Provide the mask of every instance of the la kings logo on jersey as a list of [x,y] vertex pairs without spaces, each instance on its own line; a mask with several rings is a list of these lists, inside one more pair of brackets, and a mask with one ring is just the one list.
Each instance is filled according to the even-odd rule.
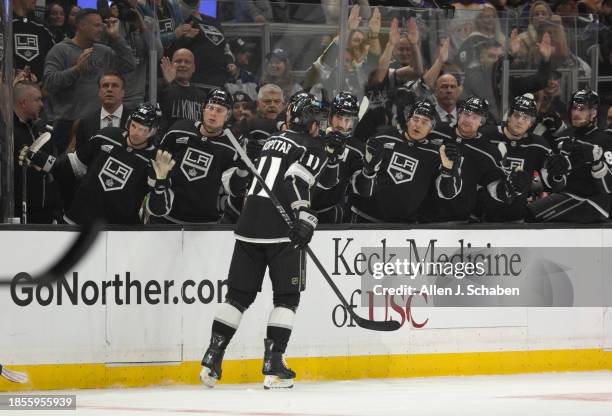
[[206,177],[212,163],[213,155],[190,147],[188,147],[181,163],[181,170],[189,181],[194,181]]
[[159,29],[161,34],[172,32],[174,31],[174,27],[173,20],[169,18],[167,19],[161,19],[158,21],[159,25]]
[[39,55],[39,51],[38,36],[34,34],[20,33],[15,33],[15,54],[25,60],[29,62],[31,61]]
[[399,184],[412,181],[419,162],[418,159],[397,152],[393,152],[390,163],[387,168],[387,172],[395,183]]
[[506,157],[506,162],[503,167],[506,173],[509,174],[513,171],[518,169],[520,170],[524,170],[524,159],[520,158]]
[[216,46],[222,43],[225,38],[223,34],[219,29],[214,26],[200,23],[199,26],[201,30],[209,41]]
[[112,157],[109,157],[98,175],[100,181],[104,190],[107,191],[114,191],[123,189],[133,171],[133,168]]

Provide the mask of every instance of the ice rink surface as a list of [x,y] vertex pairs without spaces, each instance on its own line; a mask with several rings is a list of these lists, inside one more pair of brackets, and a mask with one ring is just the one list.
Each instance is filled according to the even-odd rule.
[[[482,416],[551,416],[556,415],[579,416],[612,416],[612,372],[528,374],[524,375],[445,377],[318,382],[298,382],[293,389],[278,391],[266,391],[259,385],[252,384],[236,385],[221,385],[213,389],[197,386],[181,386],[127,389],[87,390],[52,392],[77,395],[77,411],[44,411],[45,415],[58,414],[91,416],[102,415],[126,416],[135,415],[166,416],[170,415],[273,416],[405,415],[426,416]],[[41,415],[40,411],[18,411],[18,415]]]

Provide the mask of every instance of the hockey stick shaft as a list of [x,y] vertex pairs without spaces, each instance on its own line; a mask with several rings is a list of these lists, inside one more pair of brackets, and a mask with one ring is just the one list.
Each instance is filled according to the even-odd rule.
[[[398,321],[376,321],[368,320],[358,315],[354,312],[353,307],[347,301],[342,293],[327,272],[315,254],[308,245],[305,249],[310,258],[311,258],[329,285],[353,319],[359,326],[368,329],[382,331],[391,331],[399,329],[400,325]],[[257,181],[262,187],[289,228],[293,227],[293,221],[277,198],[272,192],[251,161],[232,133],[228,128],[224,132],[243,161],[254,176]]]
[[21,217],[22,221],[22,224],[27,224],[27,168],[28,170],[27,165],[24,164],[24,166],[22,166],[22,195],[21,193],[22,200],[22,213]]

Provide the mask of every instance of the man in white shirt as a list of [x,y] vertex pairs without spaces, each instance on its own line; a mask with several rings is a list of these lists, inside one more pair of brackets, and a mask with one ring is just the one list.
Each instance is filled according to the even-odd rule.
[[435,86],[436,109],[438,117],[437,121],[448,124],[450,127],[454,127],[457,122],[457,103],[461,94],[462,89],[455,75],[448,73],[439,76],[436,81]]

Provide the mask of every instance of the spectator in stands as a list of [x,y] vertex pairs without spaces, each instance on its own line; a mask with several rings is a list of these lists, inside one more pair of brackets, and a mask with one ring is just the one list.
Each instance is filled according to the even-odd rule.
[[[223,86],[226,76],[227,64],[233,62],[233,57],[231,53],[219,20],[210,16],[202,15],[199,10],[201,0],[180,0],[183,21],[191,26],[188,36],[183,36],[174,40],[169,48],[167,55],[171,56],[178,49],[185,48],[191,50],[195,58],[196,71],[192,78],[192,82],[208,91],[214,88]],[[192,32],[196,35],[191,36]]]
[[274,84],[280,87],[283,91],[285,97],[288,97],[302,90],[302,87],[297,83],[293,81],[292,68],[288,53],[284,50],[279,48],[274,50],[266,56],[267,60],[261,80],[261,84]]
[[65,13],[63,8],[60,4],[56,2],[52,2],[47,5],[45,13],[45,21],[49,30],[53,33],[55,43],[61,42],[66,36],[66,24]]
[[538,111],[534,132],[548,140],[552,143],[556,135],[566,128],[566,124],[568,120],[567,109],[567,105],[561,98],[561,93],[560,82],[562,75],[559,71],[553,70],[545,88],[535,93],[535,97]]
[[78,13],[81,9],[78,5],[74,4],[67,9],[68,10],[66,22],[66,37],[73,38],[76,33],[76,17]]
[[[480,65],[467,71],[464,86],[466,95],[476,94],[489,101],[491,115],[498,120],[501,118],[502,98],[501,79],[502,81],[501,62],[503,51],[497,41],[491,40],[482,46],[480,54]],[[510,76],[509,83],[510,92],[509,96],[521,95],[527,92],[533,92],[543,89],[549,80],[552,68],[550,60],[555,50],[553,46],[550,34],[545,33],[538,47],[540,58],[536,73],[528,76]]]
[[99,132],[102,128],[109,127],[117,127],[125,129],[127,118],[132,111],[124,106],[125,84],[124,77],[117,71],[110,70],[103,73],[99,80],[98,96],[101,102],[101,106],[90,113],[88,115],[77,121],[76,134],[76,148],[80,151],[83,146],[87,146],[90,138]]
[[[22,168],[15,163],[14,178],[14,198],[15,216],[23,218],[22,204],[23,186],[26,185],[27,212],[27,223],[52,223],[54,219],[59,217],[60,205],[60,200],[57,187],[50,176],[40,170],[28,169],[25,178],[25,185],[22,181]],[[14,160],[17,161],[19,153],[24,146],[30,146],[37,139],[41,132],[33,122],[37,119],[42,108],[42,95],[39,87],[35,82],[18,82],[13,88],[14,129],[13,133],[14,141]],[[41,148],[49,154],[54,154],[54,149],[51,140]]]
[[418,27],[414,18],[410,18],[408,24],[408,30],[402,33],[393,51],[393,55],[394,61],[390,63],[390,68],[397,70],[398,69],[408,67],[412,69],[412,74],[407,76],[403,81],[419,77],[423,71],[423,60],[421,50],[421,41]]
[[531,6],[532,0],[497,0],[491,3],[497,3],[498,14],[500,19],[509,21],[507,23],[509,28],[516,28],[521,31],[527,28],[528,23],[529,13]]
[[496,41],[503,47],[505,44],[505,37],[501,30],[500,24],[497,16],[497,12],[492,5],[485,3],[481,12],[476,16],[474,21],[475,29],[472,33],[470,33],[459,49],[457,62],[465,69],[473,65],[478,65],[479,61],[479,45],[484,41],[492,39]]
[[[539,64],[541,57],[539,50],[539,45],[542,41],[542,38],[547,32],[550,36],[554,51],[551,60],[552,65],[556,67],[563,66],[566,62],[570,55],[565,32],[560,16],[552,14],[552,10],[548,2],[538,0],[534,2],[530,10],[529,20],[529,24],[526,32],[519,34],[520,46],[518,52],[514,56],[513,66],[520,67],[535,68]],[[514,50],[514,45],[510,47]]]
[[606,118],[606,129],[612,129],[612,106],[610,106],[607,111]]
[[70,131],[74,120],[83,118],[97,109],[100,103],[97,97],[99,76],[106,70],[114,69],[124,74],[136,68],[136,61],[130,48],[119,32],[119,20],[110,17],[106,24],[109,46],[99,43],[105,27],[100,14],[95,9],[82,9],[76,19],[77,31],[73,39],[66,39],[53,47],[45,59],[44,84],[49,94],[55,117],[53,138],[59,152],[64,152],[70,140]]
[[596,14],[600,12],[602,8],[603,0],[582,0],[578,2],[578,10],[580,14]]
[[[137,66],[133,70],[123,74],[126,82],[124,102],[128,107],[135,108],[145,101],[145,89],[148,82],[149,55],[152,50],[156,49],[156,56],[161,56],[163,52],[160,40],[154,36],[153,25],[155,24],[154,19],[146,16],[149,10],[135,0],[128,0],[118,4],[119,18],[120,23],[119,28],[121,36],[125,38],[132,51],[136,60]],[[98,10],[103,17],[111,15],[108,4],[106,0],[98,0]]]
[[189,24],[183,22],[183,19],[179,5],[179,2],[167,0],[155,0],[155,7],[157,18],[159,25],[159,31],[162,44],[164,49],[167,49],[175,40],[183,37],[192,38],[196,36],[199,32],[198,28],[194,28]]
[[119,19],[120,17],[120,15],[119,8],[116,2],[111,2],[110,7],[109,5],[110,12],[110,16]]
[[242,92],[248,95],[252,99],[256,98],[259,85],[255,76],[248,70],[249,60],[253,52],[254,45],[247,43],[243,39],[239,38],[229,43],[234,57],[234,61],[228,65],[228,74],[225,85],[225,89],[232,94],[238,92]]
[[207,96],[204,90],[193,85],[191,80],[196,70],[194,55],[190,50],[183,48],[175,51],[171,62],[167,57],[163,57],[161,61],[161,69],[163,77],[159,85],[159,101],[162,112],[162,119],[160,123],[160,131],[162,136],[172,124],[181,119],[187,119],[195,121],[201,120],[202,114]]
[[15,0],[13,6],[13,45],[14,67],[16,72],[25,71],[34,75],[29,79],[35,82],[40,82],[43,78],[43,69],[46,56],[54,45],[54,36],[34,14],[36,6],[36,2],[32,0]]

